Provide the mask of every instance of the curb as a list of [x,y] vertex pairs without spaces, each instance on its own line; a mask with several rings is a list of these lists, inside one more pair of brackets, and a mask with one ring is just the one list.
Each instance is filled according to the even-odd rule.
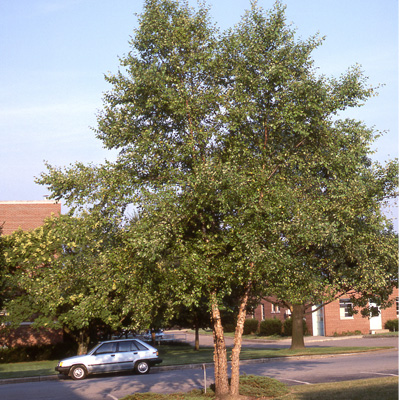
[[45,376],[37,376],[27,377],[17,378],[1,379],[0,381],[0,385],[11,384],[22,383],[37,382],[54,380],[58,380],[60,376],[56,375],[49,375]]

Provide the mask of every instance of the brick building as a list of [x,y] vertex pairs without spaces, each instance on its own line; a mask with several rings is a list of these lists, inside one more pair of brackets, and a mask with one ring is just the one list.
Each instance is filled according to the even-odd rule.
[[[386,321],[395,319],[399,317],[399,310],[398,306],[399,296],[399,290],[395,288],[390,298],[394,303],[391,307],[381,310],[380,315],[376,317],[368,318],[362,317],[360,313],[353,315],[348,311],[352,306],[348,296],[344,295],[338,300],[328,304],[317,310],[317,307],[313,307],[316,311],[312,312],[306,312],[305,317],[308,333],[314,336],[332,336],[336,334],[340,334],[359,331],[363,334],[375,333],[384,329]],[[290,310],[273,303],[272,301],[263,300],[254,312],[253,317],[259,321],[271,318],[275,318],[283,321],[290,316]]]
[[[26,231],[34,229],[39,227],[43,224],[45,219],[53,215],[57,216],[61,214],[61,204],[53,201],[45,200],[40,201],[0,201],[0,226],[2,226],[2,235],[8,235],[19,229]],[[48,344],[60,342],[64,339],[61,331],[47,330],[44,329],[40,330],[32,329],[29,322],[21,324],[19,328],[7,333],[6,335],[2,335],[0,325],[0,347],[3,346],[11,347],[16,346]]]
[[0,224],[3,228],[3,235],[7,235],[19,229],[26,230],[34,229],[42,225],[45,219],[53,215],[61,215],[61,204],[53,201],[44,200],[42,201],[0,201]]

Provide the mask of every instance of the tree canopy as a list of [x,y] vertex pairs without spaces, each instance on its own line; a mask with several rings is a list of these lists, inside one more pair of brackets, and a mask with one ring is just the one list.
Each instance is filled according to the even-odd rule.
[[[362,105],[376,91],[368,85],[360,67],[354,66],[337,79],[318,75],[311,54],[323,42],[317,35],[306,40],[297,39],[295,30],[285,23],[285,7],[279,1],[268,13],[254,4],[234,28],[221,32],[211,23],[206,6],[192,9],[182,0],[146,0],[130,43],[132,51],[121,59],[121,71],[106,77],[112,88],[104,97],[103,110],[99,113],[96,134],[106,148],[120,150],[116,162],[96,166],[79,164],[64,169],[51,166],[37,181],[49,187],[52,196],[102,219],[120,218],[129,206],[134,206],[138,217],[133,225],[126,221],[125,254],[117,262],[132,279],[140,275],[143,288],[156,303],[157,297],[169,294],[168,313],[177,305],[196,306],[204,296],[208,298],[215,343],[215,372],[217,395],[238,395],[239,358],[244,319],[249,298],[270,292],[297,305],[323,300],[324,294],[352,288],[370,293],[376,288],[393,284],[393,247],[387,257],[384,236],[388,223],[380,209],[381,201],[396,195],[398,166],[395,161],[382,166],[369,162],[370,145],[378,134],[360,122],[341,118],[341,111]],[[232,354],[232,381],[229,389],[221,312],[226,296],[236,297],[238,312],[235,345]],[[377,279],[375,268],[379,261],[383,263]],[[140,273],[129,262],[131,256]],[[117,291],[121,282],[116,278]]]

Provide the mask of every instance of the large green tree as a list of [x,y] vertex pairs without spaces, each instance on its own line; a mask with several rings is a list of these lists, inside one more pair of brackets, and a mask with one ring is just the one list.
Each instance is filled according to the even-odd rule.
[[[296,39],[295,31],[285,23],[284,7],[278,2],[271,12],[264,12],[255,2],[236,27],[220,34],[209,19],[208,11],[203,5],[196,11],[183,2],[172,0],[147,0],[130,44],[133,50],[121,60],[121,71],[106,77],[113,89],[104,96],[104,109],[98,116],[97,136],[106,148],[120,150],[118,161],[98,166],[77,164],[65,170],[48,165],[48,171],[37,181],[49,187],[53,196],[104,218],[121,215],[133,203],[140,218],[127,230],[125,257],[119,261],[129,269],[129,256],[135,259],[137,268],[132,268],[132,278],[139,276],[146,283],[144,292],[153,294],[152,306],[156,307],[157,296],[169,297],[165,311],[172,314],[176,306],[197,307],[204,296],[208,299],[215,344],[215,376],[217,396],[238,395],[239,363],[242,331],[249,299],[270,292],[288,295],[292,304],[303,304],[305,300],[296,295],[310,289],[313,278],[326,285],[321,267],[335,264],[336,256],[350,250],[346,237],[348,231],[355,233],[355,220],[364,218],[361,212],[368,203],[359,202],[353,211],[352,191],[361,177],[381,181],[386,191],[383,197],[393,195],[393,168],[381,169],[381,176],[365,160],[368,146],[373,138],[372,132],[354,121],[339,121],[340,111],[360,105],[375,92],[368,88],[359,66],[353,67],[337,79],[317,75],[310,55],[322,42],[316,36],[304,41]],[[232,360],[232,377],[230,387],[228,381],[227,360],[221,316],[227,297],[236,298],[237,322]],[[337,269],[330,270],[337,281],[347,263],[336,263]],[[379,196],[372,196],[375,212]]]

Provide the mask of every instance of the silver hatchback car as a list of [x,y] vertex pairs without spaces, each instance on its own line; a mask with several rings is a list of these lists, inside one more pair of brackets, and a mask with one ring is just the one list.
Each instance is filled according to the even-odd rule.
[[151,346],[137,339],[128,339],[126,340],[116,340],[103,342],[95,347],[85,355],[77,356],[64,359],[59,362],[55,370],[75,380],[79,380],[83,379],[89,374],[102,373],[132,370],[139,374],[145,374],[149,372],[151,366],[163,362],[158,356],[158,350]]

